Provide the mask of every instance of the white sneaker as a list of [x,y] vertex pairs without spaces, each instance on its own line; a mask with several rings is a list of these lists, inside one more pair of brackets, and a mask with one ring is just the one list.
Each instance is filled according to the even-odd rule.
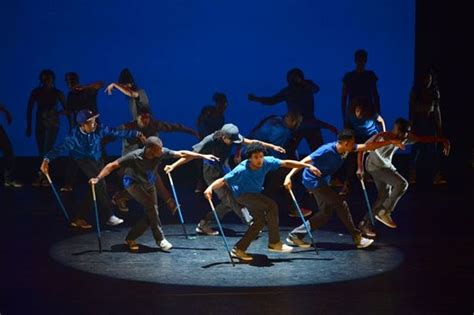
[[124,222],[124,220],[119,218],[114,215],[112,215],[108,220],[106,223],[107,225],[114,226],[118,225]]
[[374,241],[373,239],[369,239],[362,236],[359,236],[354,239],[356,247],[356,248],[361,249],[361,248],[365,248],[371,245]]
[[287,245],[280,241],[279,243],[271,244],[268,245],[268,250],[272,252],[290,253],[293,249],[293,248]]
[[170,242],[165,239],[161,240],[161,241],[159,245],[160,249],[164,250],[165,251],[169,251],[173,246]]

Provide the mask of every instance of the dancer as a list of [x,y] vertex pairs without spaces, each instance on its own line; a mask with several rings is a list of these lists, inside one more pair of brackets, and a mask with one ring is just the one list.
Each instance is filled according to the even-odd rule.
[[[96,120],[99,115],[87,110],[81,110],[77,115],[76,119],[78,126],[75,127],[65,139],[46,154],[40,168],[45,175],[49,172],[49,163],[54,159],[60,155],[68,154],[75,160],[80,170],[89,178],[94,177],[103,167],[103,162],[101,158],[101,143],[104,137],[123,138],[140,138],[145,142],[145,137],[138,131],[118,130],[107,127],[101,124],[97,124]],[[105,181],[101,181],[96,187],[97,198],[103,215],[108,225],[116,225],[121,224],[123,220],[115,216],[112,211],[112,205],[109,199]],[[92,208],[92,199],[91,194],[87,193],[70,224],[74,227],[85,229],[91,228],[91,226],[85,219],[87,212]]]
[[[120,130],[138,130],[146,137],[154,136],[159,137],[159,132],[182,132],[199,138],[198,132],[181,124],[170,123],[154,119],[149,107],[139,107],[138,112],[137,119],[117,127]],[[164,184],[161,176],[157,176],[156,183],[156,190],[159,197],[163,200],[174,215],[177,209],[176,203],[171,194]],[[130,198],[130,196],[125,189],[117,192],[113,195],[112,202],[122,211],[128,211],[127,203]],[[142,142],[135,138],[124,139],[122,143],[122,156],[123,156],[130,152],[143,147]]]
[[[331,177],[342,165],[348,153],[355,151],[362,151],[373,150],[391,144],[404,148],[400,140],[395,139],[387,141],[364,144],[356,144],[353,131],[345,129],[338,133],[338,141],[327,143],[300,161],[304,163],[310,163],[319,169],[322,174],[319,178],[307,169],[303,170],[303,184],[306,188],[314,197],[320,210],[309,219],[311,229],[319,229],[329,220],[334,210],[335,210],[339,218],[351,235],[357,248],[364,248],[370,246],[373,240],[363,237],[360,231],[354,225],[350,211],[347,202],[329,186]],[[301,247],[311,247],[310,243],[303,241],[307,233],[304,223],[290,231],[287,240],[288,244]],[[298,171],[294,169],[286,176],[284,184],[289,191],[292,187],[292,176]]]
[[[193,146],[193,151],[205,154],[212,154],[218,157],[220,161],[204,161],[203,170],[203,176],[207,184],[209,185],[219,178],[223,176],[230,171],[224,163],[229,156],[232,144],[237,144],[241,143],[247,145],[257,142],[261,143],[264,147],[283,153],[287,152],[282,147],[256,140],[247,139],[240,135],[238,127],[232,124],[225,124],[221,129],[207,136],[199,143]],[[227,212],[233,211],[242,221],[248,225],[252,223],[252,218],[244,211],[242,211],[242,206],[237,203],[228,187],[224,187],[216,190],[216,193],[221,202],[216,208],[216,212],[221,220]],[[197,233],[209,235],[218,235],[218,232],[209,226],[214,220],[212,212],[208,212],[195,229]],[[170,165],[165,167],[165,172],[171,172],[181,165],[187,162],[185,159],[181,159]]]
[[[40,158],[43,158],[46,153],[52,149],[56,141],[59,130],[60,123],[59,114],[64,113],[65,105],[65,98],[63,93],[54,86],[55,79],[55,75],[52,70],[46,69],[39,73],[40,86],[32,91],[28,102],[27,113],[27,123],[26,136],[31,138],[32,130],[32,118],[34,105],[37,104],[36,118],[35,123],[35,136]],[[37,178],[33,183],[34,186],[49,186],[48,181],[40,171]],[[62,105],[61,111],[57,108],[58,102]]]
[[248,159],[243,161],[227,174],[211,183],[204,193],[205,197],[211,201],[213,191],[227,187],[231,190],[233,196],[238,203],[246,207],[250,212],[253,218],[253,223],[247,230],[243,236],[235,245],[231,251],[231,255],[243,261],[250,261],[254,258],[246,253],[246,251],[252,241],[255,240],[262,228],[267,224],[269,237],[268,242],[268,249],[273,252],[278,252],[287,253],[292,251],[291,247],[283,243],[280,238],[278,208],[276,202],[262,193],[265,176],[269,171],[277,169],[281,167],[297,169],[306,168],[315,176],[320,176],[321,174],[319,170],[311,164],[290,160],[282,160],[269,156],[264,156],[267,150],[260,142],[256,142],[249,145],[247,149],[247,155]]
[[[24,186],[19,180],[14,180],[12,175],[14,171],[15,156],[11,142],[9,138],[2,125],[0,123],[0,151],[2,151],[4,156],[5,165],[4,170],[4,177],[3,179],[5,187],[9,187],[20,188]],[[10,112],[6,109],[7,108],[0,103],[0,113],[5,113],[7,123],[10,124],[12,123],[12,116]]]
[[146,213],[132,228],[127,235],[125,241],[130,251],[134,252],[140,250],[136,239],[142,235],[149,226],[155,240],[160,249],[167,251],[172,248],[172,244],[165,239],[158,211],[158,205],[155,184],[158,167],[164,159],[178,157],[187,161],[197,158],[201,158],[217,162],[218,158],[209,154],[201,154],[189,151],[174,151],[163,147],[162,141],[157,137],[153,136],[147,138],[144,147],[130,152],[118,159],[108,164],[96,175],[88,181],[94,186],[102,182],[101,180],[108,175],[115,169],[122,167],[125,173],[123,180],[124,186],[129,194],[144,207]]
[[[372,209],[376,219],[391,228],[396,228],[397,224],[393,220],[391,216],[398,202],[405,193],[408,188],[408,181],[400,175],[392,162],[393,156],[398,149],[398,146],[391,144],[373,151],[369,153],[365,163],[366,169],[373,179],[378,191],[377,199],[372,206]],[[418,136],[412,133],[409,121],[403,118],[398,118],[395,122],[393,128],[390,132],[379,133],[368,140],[366,144],[390,140],[399,140],[406,145],[417,143],[432,143],[439,142],[443,143],[444,148],[443,153],[448,156],[450,149],[450,143],[446,138],[434,136]],[[360,229],[367,237],[375,237],[376,233],[367,215],[359,224]],[[364,176],[363,157],[364,152],[358,152],[358,169],[357,174],[361,179]]]

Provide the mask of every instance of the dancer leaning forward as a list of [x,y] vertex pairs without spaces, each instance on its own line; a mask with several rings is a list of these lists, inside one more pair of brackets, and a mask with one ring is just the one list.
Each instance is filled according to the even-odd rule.
[[[318,168],[321,172],[321,176],[315,176],[308,168],[303,171],[302,182],[306,189],[315,197],[319,211],[308,220],[312,230],[321,228],[330,218],[334,209],[339,218],[351,235],[357,248],[364,248],[370,246],[373,241],[362,236],[361,231],[354,226],[353,220],[347,202],[336,192],[329,185],[332,176],[343,164],[344,160],[350,152],[371,151],[384,146],[391,145],[404,148],[404,146],[399,139],[393,139],[386,141],[366,143],[367,144],[356,144],[353,131],[348,129],[340,131],[337,141],[325,144],[303,159],[301,162],[308,163]],[[307,233],[304,223],[289,232],[287,242],[291,245],[302,247],[311,247],[310,243],[303,241]],[[291,190],[291,179],[298,169],[294,169],[286,176],[284,184],[287,189]]]
[[134,252],[140,250],[136,239],[142,235],[148,227],[150,227],[156,243],[160,249],[167,251],[172,248],[172,244],[165,238],[159,216],[158,209],[157,196],[155,184],[158,175],[157,170],[162,161],[167,158],[182,158],[188,160],[200,158],[217,162],[218,158],[209,154],[200,154],[195,152],[183,150],[179,151],[174,151],[163,147],[162,141],[157,137],[153,136],[147,138],[144,147],[130,152],[118,159],[106,165],[96,177],[90,179],[89,184],[95,185],[117,168],[124,167],[123,184],[128,193],[139,203],[145,208],[145,214],[132,228],[126,237],[125,241],[128,246],[130,251]]
[[306,167],[315,177],[320,175],[319,170],[311,164],[290,160],[282,160],[269,156],[265,156],[266,150],[264,146],[259,142],[254,142],[249,145],[247,149],[247,155],[248,159],[243,161],[231,171],[215,181],[205,190],[204,194],[207,199],[212,200],[212,192],[226,186],[231,190],[233,196],[238,203],[248,209],[253,218],[253,224],[250,225],[244,235],[235,245],[230,254],[242,261],[252,261],[253,257],[245,252],[253,240],[255,240],[262,228],[267,224],[269,237],[268,242],[268,250],[275,252],[282,252],[286,253],[291,252],[292,248],[282,242],[280,238],[278,216],[278,206],[272,199],[262,194],[263,185],[266,174],[270,171],[283,167],[297,169]]

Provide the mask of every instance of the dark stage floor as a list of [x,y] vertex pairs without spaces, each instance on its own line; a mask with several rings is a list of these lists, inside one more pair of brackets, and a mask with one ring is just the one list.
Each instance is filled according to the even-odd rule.
[[[49,188],[34,188],[28,186],[21,190],[1,190],[2,227],[0,313],[5,314],[222,314],[419,314],[472,314],[474,310],[473,234],[472,191],[458,192],[452,186],[434,186],[430,191],[418,191],[412,186],[400,203],[394,218],[400,226],[395,230],[379,226],[379,236],[373,248],[366,250],[354,249],[348,236],[335,215],[323,230],[315,233],[321,251],[318,257],[313,250],[298,250],[291,254],[277,254],[266,251],[266,232],[248,249],[257,258],[254,264],[231,267],[220,237],[199,237],[193,240],[185,240],[176,218],[163,210],[162,217],[168,237],[175,247],[170,254],[156,250],[149,231],[141,238],[142,250],[136,254],[128,253],[122,243],[126,230],[141,215],[138,206],[133,203],[123,226],[103,232],[104,253],[98,255],[95,234],[79,232],[67,227]],[[194,223],[208,210],[204,200],[193,195],[191,186],[178,177],[176,181],[189,231],[193,231]],[[232,245],[245,228],[230,214],[224,225]],[[349,200],[354,217],[358,219],[365,210],[361,192],[355,189]],[[282,237],[294,226],[300,223],[299,219],[289,218],[282,208],[281,213]],[[62,195],[68,207],[73,205],[69,194]]]

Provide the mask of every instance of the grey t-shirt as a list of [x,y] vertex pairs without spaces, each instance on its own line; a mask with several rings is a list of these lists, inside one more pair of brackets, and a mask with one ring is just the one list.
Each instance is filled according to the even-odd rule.
[[[388,168],[392,170],[396,170],[395,166],[393,165],[392,160],[393,156],[398,149],[398,147],[392,144],[382,147],[370,152],[367,157],[365,166],[367,171],[374,171],[385,168]],[[416,141],[410,137],[401,142],[406,145],[412,144]],[[378,141],[387,141],[383,137],[379,137]]]
[[149,100],[146,93],[144,89],[140,89],[135,92],[139,93],[137,98],[130,97],[129,100],[129,108],[132,115],[133,119],[136,119],[137,115],[137,109],[140,107],[146,107],[150,108]]
[[177,152],[164,147],[162,148],[163,154],[159,158],[147,159],[144,156],[144,152],[145,148],[142,148],[132,151],[118,159],[119,165],[125,169],[124,174],[124,185],[126,189],[129,186],[134,182],[146,185],[154,185],[157,175],[157,169],[163,160],[169,158],[173,158],[177,156]]

